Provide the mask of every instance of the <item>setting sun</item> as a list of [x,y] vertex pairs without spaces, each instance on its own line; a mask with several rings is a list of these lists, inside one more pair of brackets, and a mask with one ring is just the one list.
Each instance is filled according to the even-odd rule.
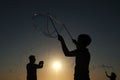
[[55,61],[54,63],[53,61],[53,68],[56,70],[60,70],[61,66],[61,63],[59,61]]

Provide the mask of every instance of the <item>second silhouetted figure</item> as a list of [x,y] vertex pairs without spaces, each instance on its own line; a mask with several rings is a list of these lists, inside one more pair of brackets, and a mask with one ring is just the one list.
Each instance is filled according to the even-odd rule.
[[115,73],[113,72],[111,72],[111,75],[108,75],[107,72],[105,72],[107,77],[111,79],[109,80],[116,80],[116,76],[117,77]]
[[26,69],[27,67],[27,80],[37,80],[37,70],[38,68],[42,68],[44,63],[43,61],[40,61],[39,64],[35,64],[35,62],[36,60],[34,55],[30,55],[29,57],[29,61],[31,61],[27,64]]

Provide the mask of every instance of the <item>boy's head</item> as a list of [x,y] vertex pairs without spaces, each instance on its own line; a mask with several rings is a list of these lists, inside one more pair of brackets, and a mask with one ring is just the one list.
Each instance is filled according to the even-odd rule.
[[113,72],[111,72],[111,76],[115,76],[117,75]]
[[30,63],[35,63],[36,60],[34,55],[30,55],[29,58]]
[[92,41],[89,35],[85,34],[80,34],[78,37],[78,38],[77,42],[80,48],[86,48],[91,42]]

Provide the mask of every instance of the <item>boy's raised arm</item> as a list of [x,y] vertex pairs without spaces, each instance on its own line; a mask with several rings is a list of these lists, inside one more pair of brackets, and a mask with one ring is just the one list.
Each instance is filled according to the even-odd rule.
[[43,68],[43,66],[44,62],[42,61],[40,61],[38,65],[35,66],[38,68]]
[[61,43],[62,49],[66,57],[67,56],[73,56],[73,55],[68,49],[62,36],[60,35],[58,35],[58,39]]

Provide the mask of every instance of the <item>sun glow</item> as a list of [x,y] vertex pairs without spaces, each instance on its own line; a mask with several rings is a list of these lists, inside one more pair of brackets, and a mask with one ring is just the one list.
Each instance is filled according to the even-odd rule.
[[55,61],[54,63],[53,61],[53,68],[56,70],[60,70],[61,68],[61,63],[59,61]]

